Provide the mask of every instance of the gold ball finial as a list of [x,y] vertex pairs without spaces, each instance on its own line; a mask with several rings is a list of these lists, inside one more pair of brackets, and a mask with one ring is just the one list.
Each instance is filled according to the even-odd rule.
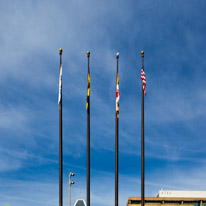
[[59,54],[62,54],[63,50],[61,47],[59,50]]
[[141,51],[141,54],[143,58],[144,56],[144,51]]
[[87,53],[87,57],[91,56],[90,55],[90,51],[88,49]]
[[119,52],[116,53],[116,58],[119,58]]

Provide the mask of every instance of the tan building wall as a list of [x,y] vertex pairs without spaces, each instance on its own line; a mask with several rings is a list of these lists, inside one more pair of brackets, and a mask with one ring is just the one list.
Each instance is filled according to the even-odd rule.
[[[206,198],[184,198],[160,197],[146,197],[145,200],[145,206],[206,206]],[[141,198],[139,197],[129,197],[127,202],[126,206],[141,206]]]

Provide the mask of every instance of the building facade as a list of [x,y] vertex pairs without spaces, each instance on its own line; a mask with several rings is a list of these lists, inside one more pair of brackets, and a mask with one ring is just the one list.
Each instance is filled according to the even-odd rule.
[[[145,206],[206,206],[206,192],[204,191],[168,191],[160,190],[157,195],[156,197],[145,197]],[[129,197],[126,206],[141,206],[141,198],[139,197]]]

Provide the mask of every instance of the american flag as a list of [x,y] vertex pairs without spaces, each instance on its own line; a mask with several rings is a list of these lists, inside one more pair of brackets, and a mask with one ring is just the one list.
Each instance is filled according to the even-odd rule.
[[142,85],[145,95],[147,94],[146,91],[146,79],[144,70],[142,68],[141,73]]

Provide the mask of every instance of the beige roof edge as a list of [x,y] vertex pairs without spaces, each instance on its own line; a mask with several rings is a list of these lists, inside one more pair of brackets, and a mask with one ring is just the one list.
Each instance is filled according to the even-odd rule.
[[[187,198],[189,197],[145,197],[145,200],[178,200],[178,201],[180,200],[185,201],[190,200],[188,201],[197,200],[206,200],[206,198],[198,197],[193,198],[191,197]],[[129,197],[128,200],[141,200],[141,197]]]

